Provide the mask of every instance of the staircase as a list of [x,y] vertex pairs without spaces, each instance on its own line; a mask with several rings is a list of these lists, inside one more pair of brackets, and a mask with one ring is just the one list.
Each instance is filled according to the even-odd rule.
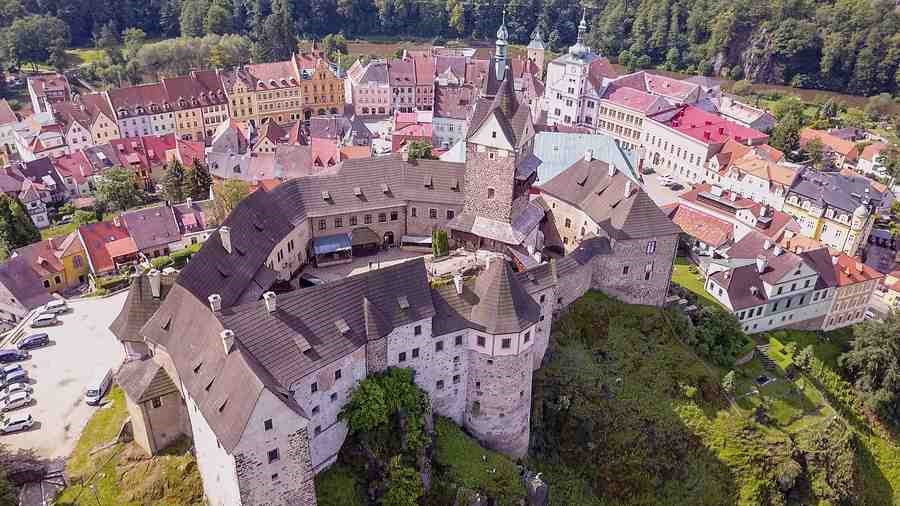
[[777,369],[775,362],[770,358],[768,354],[769,348],[769,344],[762,345],[757,345],[755,348],[757,352],[757,355],[761,363],[766,370],[773,371]]

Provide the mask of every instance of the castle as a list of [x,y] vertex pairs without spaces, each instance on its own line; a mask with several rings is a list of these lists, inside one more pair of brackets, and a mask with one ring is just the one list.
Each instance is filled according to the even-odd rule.
[[[428,393],[434,412],[452,419],[487,446],[519,458],[528,451],[532,374],[542,364],[554,316],[590,289],[599,289],[632,303],[661,305],[666,297],[679,232],[629,175],[589,154],[540,188],[533,188],[538,161],[532,153],[534,129],[528,109],[517,104],[504,54],[498,47],[489,77],[485,81],[467,137],[467,162],[456,163],[388,157],[344,163],[337,174],[291,180],[270,191],[258,190],[246,198],[178,275],[155,272],[134,276],[125,307],[110,329],[123,341],[129,357],[116,378],[125,391],[136,442],[153,453],[182,435],[191,436],[209,504],[315,504],[314,476],[334,462],[349,430],[337,415],[361,379],[390,367],[414,368],[418,385]],[[308,288],[281,290],[310,261],[341,261],[338,238],[348,238],[351,248],[375,241],[384,247],[402,236],[425,234],[436,227],[449,228],[459,246],[493,251],[495,256],[473,280],[454,275],[452,282],[432,286],[421,258]],[[567,253],[547,262],[547,249]]]

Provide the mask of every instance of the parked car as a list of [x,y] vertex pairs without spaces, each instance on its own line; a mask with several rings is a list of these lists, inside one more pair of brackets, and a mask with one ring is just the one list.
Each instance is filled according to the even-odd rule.
[[13,383],[4,388],[0,392],[0,400],[6,399],[13,394],[17,392],[25,392],[32,393],[32,387],[25,383]]
[[31,428],[34,422],[32,415],[25,413],[21,414],[17,414],[6,418],[0,427],[0,432],[5,433],[3,434],[17,432]]
[[108,391],[111,385],[113,377],[111,369],[103,369],[98,376],[89,384],[88,384],[85,396],[85,402],[89,405],[99,405],[99,404],[103,397]]
[[28,353],[24,351],[16,349],[2,349],[0,352],[0,363],[7,363],[19,361],[24,360],[28,358]]
[[23,407],[31,404],[33,399],[30,393],[21,391],[11,395],[7,398],[0,402],[0,410],[4,411],[9,411]]
[[31,323],[31,328],[37,328],[51,326],[55,325],[59,322],[55,313],[40,313]]
[[45,333],[40,333],[27,336],[21,339],[17,345],[18,350],[26,350],[45,346],[49,344],[49,336]]
[[43,313],[61,314],[69,310],[69,307],[64,299],[56,299],[52,301],[47,303],[43,308]]
[[8,387],[10,385],[17,383],[23,383],[28,380],[28,376],[27,372],[23,369],[19,369],[3,376],[2,388]]

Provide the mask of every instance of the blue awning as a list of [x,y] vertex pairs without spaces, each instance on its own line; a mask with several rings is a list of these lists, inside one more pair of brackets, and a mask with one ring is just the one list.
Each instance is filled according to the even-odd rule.
[[313,244],[313,251],[315,256],[344,251],[348,251],[352,249],[350,234],[345,233],[325,236],[314,239]]

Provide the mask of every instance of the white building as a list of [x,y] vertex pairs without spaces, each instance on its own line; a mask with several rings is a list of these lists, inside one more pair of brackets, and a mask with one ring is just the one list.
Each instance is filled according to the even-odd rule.
[[585,117],[596,118],[596,112],[601,96],[601,89],[605,81],[615,76],[615,72],[607,59],[596,53],[589,47],[585,45],[585,37],[587,30],[587,23],[584,15],[578,27],[577,43],[570,47],[567,53],[549,62],[546,74],[543,105],[547,110],[547,124],[576,125],[592,122],[585,121]]

